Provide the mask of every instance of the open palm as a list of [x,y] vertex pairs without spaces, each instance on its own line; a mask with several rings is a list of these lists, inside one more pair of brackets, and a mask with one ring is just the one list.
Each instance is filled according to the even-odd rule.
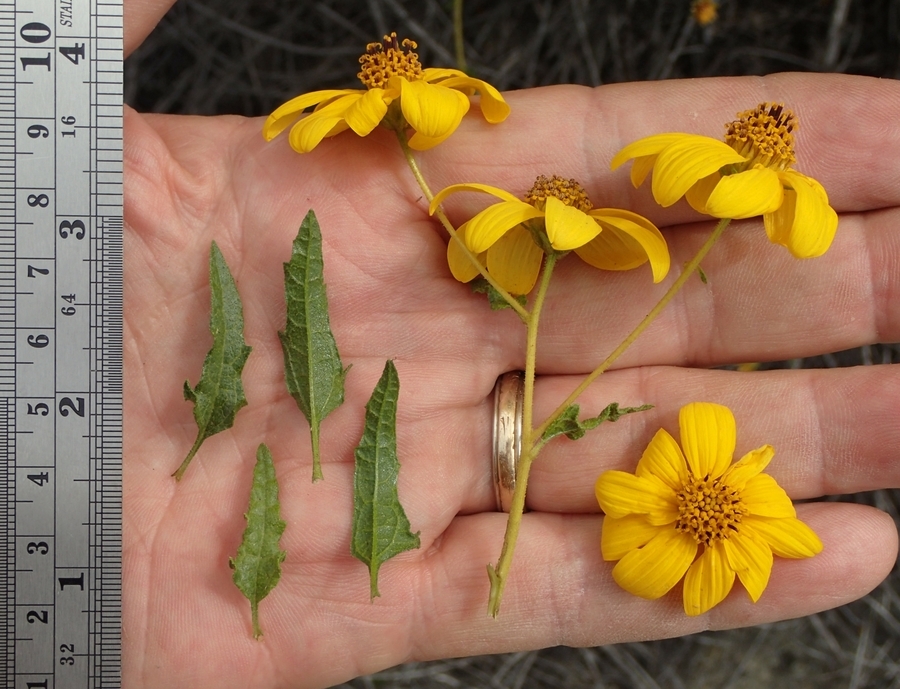
[[[507,519],[495,511],[490,471],[491,393],[497,376],[524,365],[524,328],[513,312],[496,313],[448,272],[443,231],[432,219],[391,133],[379,130],[363,140],[346,132],[301,157],[282,140],[263,142],[258,119],[126,115],[125,496],[125,685],[129,687],[316,687],[407,661],[557,645],[592,645],[752,624],[812,613],[860,597],[884,578],[896,558],[897,534],[890,519],[871,508],[841,504],[801,505],[801,515],[821,536],[826,550],[809,561],[776,561],[770,587],[755,606],[740,589],[705,617],[685,618],[678,594],[651,603],[618,589],[598,551],[602,518],[593,495],[594,480],[606,468],[631,469],[656,428],[676,428],[678,407],[693,400],[715,401],[731,407],[738,421],[738,453],[768,442],[777,448],[771,471],[794,499],[900,486],[895,450],[899,440],[900,371],[892,368],[744,373],[707,370],[719,364],[789,358],[900,338],[900,208],[900,137],[888,133],[900,112],[900,88],[894,83],[849,77],[785,75],[776,77],[625,85],[599,88],[557,87],[509,94],[512,116],[493,127],[472,113],[453,138],[418,159],[433,188],[470,180],[522,192],[542,173],[578,178],[598,206],[630,207],[658,222],[668,240],[675,269],[691,256],[713,226],[681,204],[664,211],[607,163],[621,145],[654,132],[688,131],[716,136],[734,113],[765,100],[786,102],[800,116],[799,168],[822,181],[842,219],[835,244],[823,258],[800,262],[766,240],[760,220],[735,223],[703,264],[710,283],[694,280],[613,369],[580,399],[587,414],[611,402],[655,404],[654,410],[603,427],[577,442],[561,439],[548,444],[533,470],[523,528],[499,621],[487,617],[487,563],[497,560]],[[572,258],[562,263],[551,287],[539,342],[536,418],[540,421],[634,326],[665,290],[652,284],[647,266],[625,274],[601,273]],[[332,323],[348,376],[346,402],[323,423],[323,482],[312,484],[308,426],[285,388],[278,330],[285,327],[282,270],[300,222],[311,207],[321,220]],[[362,432],[363,409],[387,359],[395,360],[401,383],[398,418],[401,499],[423,547],[392,559],[380,572],[381,597],[370,603],[367,568],[349,555],[354,448]],[[207,260],[214,239],[228,260],[243,300],[250,357],[243,375],[249,406],[238,414],[234,428],[207,440],[179,485],[170,476],[194,441],[196,429],[180,388],[186,378],[195,384],[209,346]],[[281,583],[261,605],[262,643],[251,637],[248,605],[233,584],[227,562],[240,544],[256,447],[265,441],[272,451],[279,476],[286,556]],[[451,217],[460,222],[472,208],[450,205]]]

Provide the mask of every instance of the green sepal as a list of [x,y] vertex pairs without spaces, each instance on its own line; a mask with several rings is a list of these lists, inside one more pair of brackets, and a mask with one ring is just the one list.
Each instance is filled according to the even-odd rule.
[[211,246],[210,267],[211,307],[210,328],[213,338],[213,346],[206,356],[199,381],[195,389],[185,380],[183,391],[185,400],[194,403],[193,413],[198,429],[197,437],[187,456],[173,475],[179,481],[192,459],[206,438],[232,427],[237,412],[247,404],[241,378],[242,370],[252,349],[244,342],[243,331],[244,323],[241,303],[234,279],[217,245],[214,241]]
[[621,407],[615,402],[608,405],[598,416],[585,419],[579,421],[578,416],[580,409],[579,404],[572,404],[554,421],[548,426],[542,437],[542,441],[546,442],[559,435],[565,435],[572,440],[577,440],[584,436],[586,432],[596,427],[605,421],[614,422],[624,415],[651,409],[654,405],[644,405],[637,407]]
[[233,581],[250,603],[254,638],[259,639],[262,635],[258,618],[258,604],[276,587],[281,575],[281,565],[287,553],[280,549],[279,542],[286,525],[280,517],[280,505],[278,499],[278,485],[271,453],[264,443],[258,447],[248,510],[245,516],[247,524],[236,558],[229,558],[229,565],[233,570]]
[[700,279],[703,284],[708,284],[708,278],[702,268],[698,264],[697,268],[697,272]]
[[[503,296],[482,276],[478,276],[469,283],[473,293],[486,294],[488,298],[491,310],[500,310],[512,308]],[[517,302],[524,307],[527,305],[527,295],[512,295]]]
[[320,459],[319,438],[320,425],[327,415],[344,402],[344,380],[349,367],[344,370],[331,328],[323,272],[322,237],[315,213],[310,210],[301,225],[292,247],[291,261],[284,264],[284,276],[287,317],[285,330],[279,333],[284,358],[285,378],[288,390],[309,423],[313,458],[313,482],[323,478]]
[[396,413],[399,390],[399,378],[393,362],[389,359],[366,407],[364,433],[355,451],[354,502],[351,548],[352,555],[367,565],[370,573],[370,600],[378,596],[378,572],[381,565],[397,554],[420,547],[419,533],[412,534],[408,519],[399,500],[397,485],[400,467],[397,457],[396,436]]

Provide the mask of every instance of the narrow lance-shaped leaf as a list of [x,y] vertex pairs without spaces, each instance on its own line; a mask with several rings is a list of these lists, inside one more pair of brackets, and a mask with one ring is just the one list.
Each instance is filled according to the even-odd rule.
[[286,382],[289,392],[309,422],[313,457],[313,482],[323,478],[320,461],[319,438],[320,424],[328,414],[344,402],[344,379],[347,371],[343,368],[331,328],[323,272],[322,239],[315,213],[311,209],[303,221],[293,244],[291,261],[284,264],[284,273],[287,316],[285,331],[279,333],[284,357]]
[[279,541],[286,524],[280,517],[280,507],[278,499],[278,486],[272,456],[266,445],[261,443],[257,451],[257,459],[254,471],[248,511],[245,515],[247,525],[236,558],[229,558],[229,564],[233,571],[233,581],[250,603],[254,639],[262,636],[258,618],[258,604],[277,586],[281,573],[281,563],[285,558],[286,552],[280,549]]
[[213,338],[213,346],[205,358],[200,380],[193,390],[187,380],[184,384],[184,397],[195,404],[193,411],[198,430],[196,439],[185,459],[173,475],[180,480],[191,461],[205,439],[232,426],[237,412],[247,404],[241,379],[242,369],[252,349],[244,342],[243,331],[244,324],[241,301],[233,278],[218,246],[213,241],[211,249],[210,266],[211,305],[210,328]]
[[353,556],[368,565],[370,573],[370,599],[379,596],[377,583],[379,567],[387,560],[402,552],[420,547],[419,533],[411,534],[409,522],[399,501],[397,486],[400,465],[397,458],[396,433],[396,413],[399,390],[399,378],[393,362],[389,359],[366,407],[364,434],[355,452],[354,509],[351,549]]
[[564,435],[573,440],[577,440],[584,436],[587,431],[597,427],[604,421],[615,422],[622,416],[651,409],[653,405],[644,405],[637,407],[619,407],[618,403],[614,402],[608,405],[598,416],[578,421],[578,416],[580,409],[578,404],[571,404],[545,431],[541,440],[545,442],[559,435]]

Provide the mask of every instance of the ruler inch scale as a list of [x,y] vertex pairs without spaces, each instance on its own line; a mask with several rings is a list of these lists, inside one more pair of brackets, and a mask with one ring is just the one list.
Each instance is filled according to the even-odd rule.
[[0,615],[0,689],[82,689],[121,686],[122,402],[123,221],[122,214],[122,59],[123,3],[94,0],[0,0],[0,456]]

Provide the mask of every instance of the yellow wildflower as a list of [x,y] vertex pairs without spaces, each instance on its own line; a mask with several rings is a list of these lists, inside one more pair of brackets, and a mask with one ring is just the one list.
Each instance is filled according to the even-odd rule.
[[768,444],[750,452],[731,465],[736,439],[735,419],[727,407],[709,403],[692,403],[681,409],[679,418],[682,450],[671,435],[661,428],[643,453],[634,475],[620,471],[606,471],[598,480],[594,491],[605,516],[601,540],[602,557],[609,561],[618,560],[612,575],[618,584],[635,595],[649,599],[661,598],[684,577],[683,598],[685,613],[693,616],[706,612],[727,597],[737,575],[753,602],[757,601],[767,585],[775,555],[788,558],[809,558],[822,550],[822,543],[812,530],[798,519],[790,499],[769,475],[761,473],[773,457],[774,449]]
[[[573,250],[588,264],[604,270],[629,270],[650,261],[654,282],[662,281],[669,269],[670,260],[665,240],[659,230],[646,218],[626,210],[606,208],[594,209],[583,188],[575,180],[540,176],[522,201],[507,191],[487,185],[473,183],[452,185],[439,192],[430,203],[429,212],[433,213],[448,195],[463,191],[483,192],[502,199],[473,217],[457,231],[469,250],[478,256],[493,278],[505,289],[513,294],[528,294],[535,284],[545,251],[567,252]],[[461,282],[469,281],[479,274],[456,241],[448,244],[448,260],[452,274]]]
[[691,13],[694,20],[700,27],[705,27],[715,22],[718,17],[718,3],[714,0],[693,0],[691,7]]
[[[367,89],[322,90],[299,96],[282,105],[269,116],[263,127],[263,135],[268,142],[290,126],[289,142],[293,149],[303,154],[312,150],[325,138],[333,136],[349,128],[360,136],[367,136],[383,121],[390,129],[401,130],[410,127],[416,131],[409,140],[410,148],[424,150],[437,145],[453,133],[470,107],[469,96],[479,91],[481,110],[489,123],[499,123],[506,119],[510,109],[497,89],[482,80],[469,77],[459,70],[431,68],[423,69],[415,52],[417,44],[407,38],[399,43],[396,33],[392,33],[380,42],[368,44],[366,53],[359,58],[362,68],[358,76]],[[299,120],[304,109],[316,106],[311,114]]]
[[652,192],[657,202],[665,208],[684,196],[694,209],[717,218],[741,219],[762,215],[769,240],[786,247],[797,259],[822,255],[832,243],[838,225],[838,216],[830,206],[826,192],[819,182],[792,169],[795,162],[793,132],[798,126],[797,118],[781,104],[762,103],[756,109],[739,113],[738,119],[726,125],[725,142],[698,135],[679,133],[666,133],[643,138],[623,148],[612,160],[611,167],[615,168],[632,158],[631,181],[637,188],[653,169]]

